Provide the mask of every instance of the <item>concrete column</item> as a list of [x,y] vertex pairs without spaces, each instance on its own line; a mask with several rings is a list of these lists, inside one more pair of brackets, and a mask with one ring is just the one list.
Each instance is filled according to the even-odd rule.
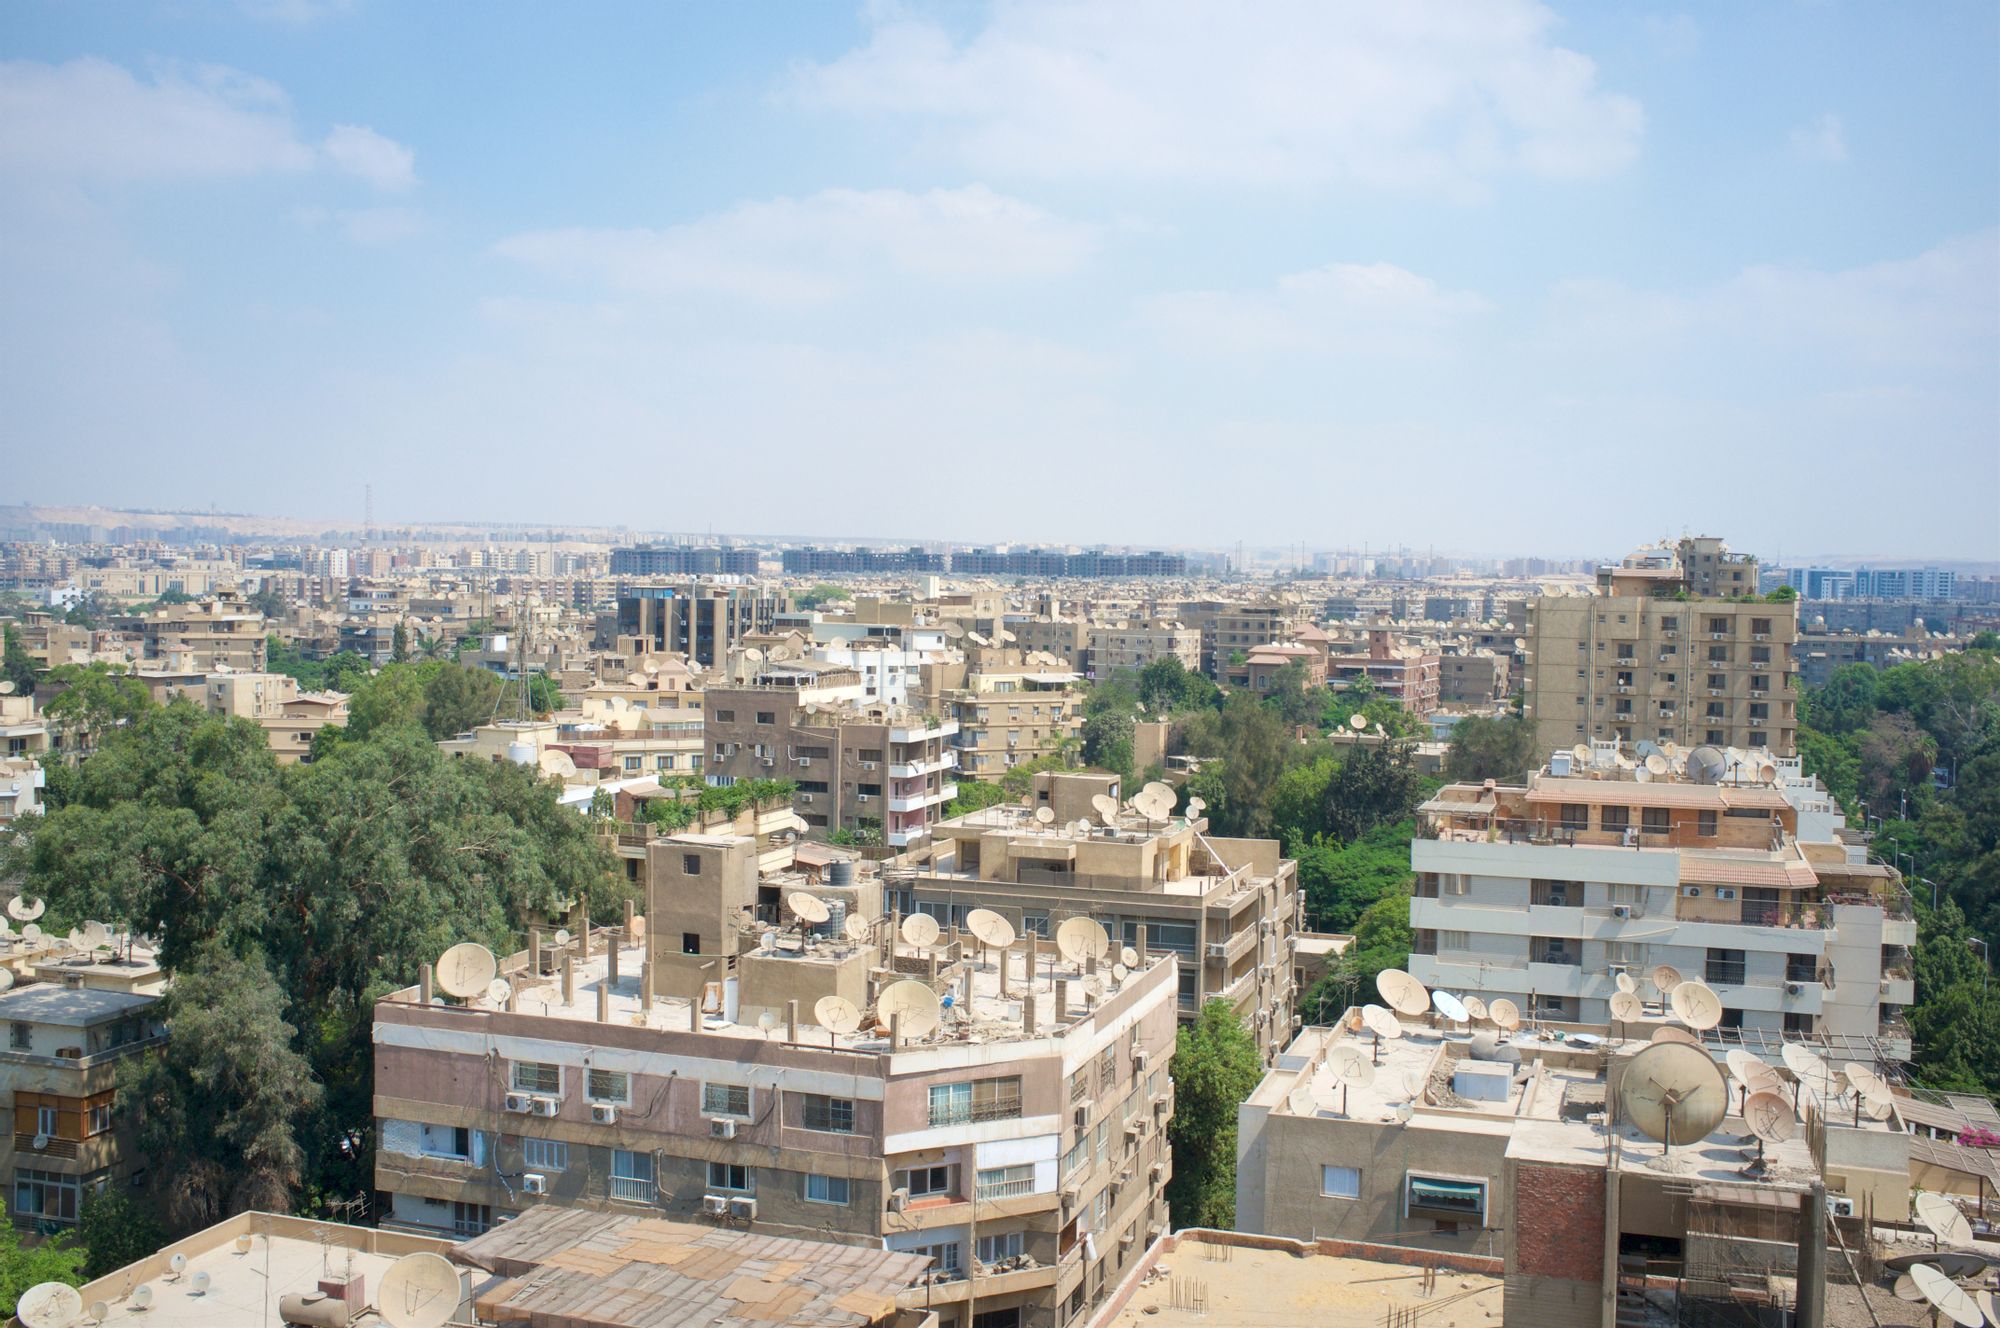
[[704,1032],[703,1028],[700,995],[689,998],[689,1031],[696,1033]]
[[897,1011],[891,1015],[891,1030],[890,1037],[892,1050],[899,1049],[903,1046],[903,1037],[902,1033],[903,1017],[901,1012]]
[[565,1006],[574,1006],[576,998],[575,957],[567,954],[563,958],[561,980]]
[[1823,1328],[1825,1316],[1827,1264],[1826,1227],[1826,1189],[1824,1181],[1815,1179],[1801,1205],[1801,1226],[1797,1259],[1797,1299],[1795,1317],[1796,1328]]
[[615,985],[619,979],[619,956],[620,948],[619,937],[607,937],[608,985]]
[[1001,998],[1006,1000],[1011,994],[1010,972],[1011,962],[1011,951],[1001,948],[998,952],[998,990]]
[[1055,1021],[1058,1028],[1067,1023],[1068,1001],[1068,978],[1057,977],[1054,984],[1054,1009]]
[[530,929],[529,960],[529,972],[533,975],[539,977],[542,972],[542,932],[539,926]]
[[1135,926],[1135,948],[1140,967],[1145,967],[1149,961],[1147,936],[1148,928],[1142,923]]
[[520,983],[516,981],[509,984],[509,993],[504,1005],[508,1013],[518,1013],[520,997]]
[[792,1043],[798,1042],[799,1004],[797,999],[788,999],[787,1004],[787,1042]]
[[624,938],[628,940],[632,939],[635,929],[636,901],[628,898],[624,902],[623,908],[624,916],[623,926]]
[[435,992],[434,969],[432,963],[426,962],[421,965],[419,987],[421,1004],[427,1006],[433,1002]]
[[608,983],[600,984],[597,990],[597,1022],[606,1023],[610,1022],[611,1000],[611,991]]
[[1032,981],[1031,980],[1022,996],[1022,1028],[1024,1035],[1032,1037],[1036,1030],[1036,997]]
[[652,976],[650,963],[642,961],[639,972],[640,999],[641,1011],[649,1016],[653,1008],[654,996],[651,981]]
[[591,922],[588,910],[580,906],[581,918],[579,933],[581,944],[581,951],[583,958],[587,960],[593,956],[593,944],[591,932]]

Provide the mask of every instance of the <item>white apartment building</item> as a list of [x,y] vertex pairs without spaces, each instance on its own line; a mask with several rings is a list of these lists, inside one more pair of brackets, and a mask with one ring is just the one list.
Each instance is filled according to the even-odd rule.
[[1707,748],[1655,775],[1602,742],[1585,759],[1563,752],[1524,786],[1448,785],[1420,810],[1433,837],[1413,840],[1412,973],[1433,988],[1509,997],[1544,1019],[1606,1024],[1618,973],[1627,971],[1655,999],[1644,976],[1663,963],[1716,989],[1726,1009],[1715,1039],[1774,1046],[1780,1038],[1820,1040],[1850,1059],[1908,1059],[1910,1039],[1898,1011],[1914,999],[1909,951],[1917,939],[1910,901],[1899,875],[1842,840],[1840,812],[1796,763],[1751,751],[1705,763]]

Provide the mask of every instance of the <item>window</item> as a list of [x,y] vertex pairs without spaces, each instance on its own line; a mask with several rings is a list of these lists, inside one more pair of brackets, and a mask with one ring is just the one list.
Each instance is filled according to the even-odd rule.
[[637,773],[642,770],[643,758],[638,755],[629,755],[623,758],[623,769],[629,773]]
[[1484,1222],[1486,1187],[1483,1181],[1451,1179],[1410,1174],[1406,1187],[1406,1207],[1410,1216],[1457,1222]]
[[947,1164],[908,1169],[904,1174],[906,1183],[900,1188],[906,1188],[912,1197],[948,1195],[951,1191],[950,1176],[951,1169]]
[[587,1095],[593,1101],[622,1104],[630,1102],[629,1077],[627,1072],[595,1069],[590,1069],[587,1075]]
[[775,725],[775,712],[765,711],[758,711],[756,714],[756,723],[760,725]]
[[956,1274],[960,1269],[960,1247],[957,1241],[937,1244],[914,1247],[908,1252],[929,1257],[934,1261],[937,1270]]
[[105,1133],[112,1129],[112,1106],[108,1102],[90,1107],[89,1115],[88,1134],[95,1135]]
[[469,1161],[473,1154],[472,1133],[468,1128],[425,1123],[419,1126],[418,1149],[423,1156]]
[[850,1202],[851,1186],[848,1178],[809,1173],[805,1176],[804,1189],[804,1198],[811,1202],[845,1206]]
[[1016,1118],[1021,1115],[1021,1079],[1017,1076],[950,1084],[932,1085],[930,1089],[930,1123],[933,1127],[982,1121]]
[[14,1021],[11,1025],[10,1036],[10,1048],[16,1050],[29,1050],[32,1045],[32,1024]]
[[1642,810],[1642,831],[1647,834],[1665,835],[1671,831],[1671,809],[1663,807],[1647,807]]
[[1321,1195],[1327,1198],[1356,1199],[1360,1197],[1361,1172],[1358,1168],[1330,1165],[1323,1165]]
[[710,1161],[707,1165],[707,1175],[708,1187],[712,1190],[749,1191],[752,1187],[749,1169],[741,1164]]
[[1587,829],[1588,821],[1588,806],[1581,804],[1562,804],[1560,811],[1560,823],[1564,830],[1579,831]]
[[612,1199],[651,1203],[655,1198],[653,1156],[649,1153],[613,1149],[610,1188]]
[[1024,1247],[1024,1233],[1017,1231],[1008,1233],[979,1237],[976,1246],[976,1257],[980,1263],[990,1266],[1011,1259],[1020,1257]]
[[1436,933],[1436,949],[1442,952],[1463,952],[1470,949],[1470,932],[1462,930],[1441,930]]
[[538,1172],[560,1172],[567,1169],[568,1155],[568,1144],[560,1141],[532,1138],[523,1138],[523,1164],[525,1169]]
[[58,1124],[59,1116],[58,1109],[52,1106],[39,1106],[37,1110],[37,1134],[54,1137],[58,1132]]
[[514,1062],[512,1066],[512,1088],[517,1092],[558,1096],[561,1092],[561,1068],[555,1064],[528,1062]]
[[978,1170],[976,1177],[976,1197],[983,1200],[1009,1198],[1034,1193],[1034,1165],[1030,1163]]
[[800,1123],[804,1129],[828,1132],[851,1133],[854,1128],[854,1101],[815,1094],[801,1094]]
[[1702,837],[1716,837],[1718,830],[1718,817],[1716,812],[1711,809],[1698,812],[1697,834]]
[[683,933],[682,944],[682,953],[689,955],[699,955],[701,951],[701,939],[699,933]]
[[1742,985],[1745,981],[1745,952],[1741,949],[1711,948],[1707,949],[1704,977],[1708,985]]
[[696,854],[683,854],[682,863],[683,875],[698,876],[701,872],[701,856]]
[[1623,833],[1630,826],[1630,808],[1606,806],[1600,810],[1600,827],[1603,832]]
[[77,1221],[80,1182],[78,1177],[17,1167],[15,1174],[15,1191],[14,1214],[15,1218],[30,1218],[42,1222],[72,1224]]
[[703,1088],[703,1113],[707,1115],[747,1117],[752,1113],[749,1086],[713,1083],[704,1083]]
[[734,714],[733,709],[718,709],[713,712],[716,721],[723,723],[734,723]]

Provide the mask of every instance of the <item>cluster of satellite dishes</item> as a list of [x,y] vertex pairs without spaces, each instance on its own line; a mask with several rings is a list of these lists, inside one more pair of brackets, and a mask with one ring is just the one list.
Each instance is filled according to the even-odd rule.
[[1918,1192],[1913,1203],[1916,1219],[1944,1246],[1954,1247],[1892,1257],[1884,1262],[1886,1270],[1895,1275],[1894,1294],[1903,1301],[1928,1304],[1938,1314],[1964,1328],[1979,1328],[1983,1325],[2000,1325],[2000,1300],[1993,1291],[1968,1287],[1963,1283],[1982,1276],[1993,1260],[1971,1248],[1975,1240],[1965,1215],[1947,1196],[1929,1192]]
[[1581,742],[1569,751],[1577,769],[1615,769],[1629,773],[1637,783],[1674,776],[1683,777],[1696,784],[1769,785],[1778,782],[1779,768],[1762,754],[1704,744],[1687,750],[1672,741],[1657,743],[1642,739],[1634,745],[1635,757],[1624,756],[1613,742],[1596,748]]
[[[1375,983],[1387,1007],[1365,1006],[1363,1012],[1364,1024],[1382,1040],[1403,1035],[1397,1016],[1420,1018],[1434,1012],[1445,1026],[1489,1024],[1505,1036],[1519,1027],[1523,1017],[1518,1005],[1509,998],[1499,998],[1489,1003],[1477,996],[1460,996],[1443,990],[1433,992],[1409,972],[1391,968],[1379,973]],[[1396,1032],[1388,1031],[1392,1024]]]

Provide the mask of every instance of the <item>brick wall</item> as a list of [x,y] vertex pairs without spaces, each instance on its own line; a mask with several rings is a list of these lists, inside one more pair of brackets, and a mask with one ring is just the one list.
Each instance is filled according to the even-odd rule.
[[1516,1169],[1513,1215],[1515,1230],[1515,1271],[1526,1275],[1601,1284],[1603,1271],[1605,1212],[1605,1171],[1598,1169],[1521,1164]]

